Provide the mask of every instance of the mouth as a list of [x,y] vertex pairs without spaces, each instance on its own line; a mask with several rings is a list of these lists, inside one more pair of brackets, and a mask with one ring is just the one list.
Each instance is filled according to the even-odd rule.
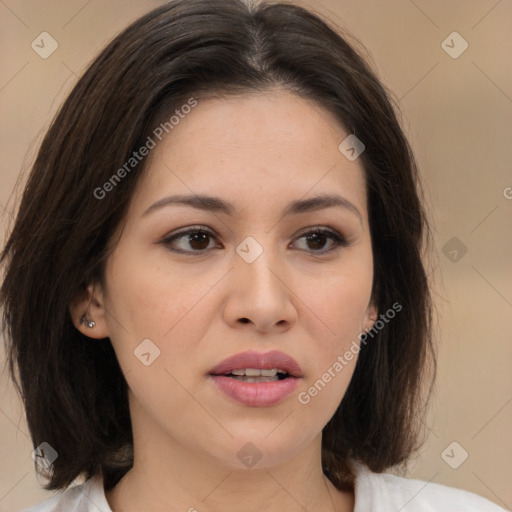
[[254,383],[263,382],[273,382],[286,379],[291,377],[289,373],[285,370],[275,368],[273,369],[266,369],[247,368],[243,369],[239,369],[233,370],[229,373],[221,374],[239,381]]
[[270,382],[294,377],[297,378],[302,377],[302,371],[296,360],[281,351],[272,351],[264,353],[253,351],[249,351],[228,357],[212,369],[209,374],[215,376],[222,375],[251,383],[251,379],[255,379],[254,382]]
[[247,406],[256,407],[264,407],[274,405],[282,401],[294,391],[303,376],[301,368],[293,358],[279,351],[273,351],[265,353],[251,351],[232,356],[224,360],[211,370],[208,374],[219,390],[223,392],[225,396]]

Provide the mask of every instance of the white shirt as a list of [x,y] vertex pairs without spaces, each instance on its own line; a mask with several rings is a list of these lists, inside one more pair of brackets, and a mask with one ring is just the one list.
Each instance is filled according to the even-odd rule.
[[[480,496],[467,491],[435,483],[430,483],[425,481],[400,477],[387,473],[373,473],[365,466],[357,464],[355,484],[355,512],[507,512],[503,508]],[[19,512],[112,512],[106,499],[102,482],[99,476],[88,480],[81,484],[67,489],[35,505]]]

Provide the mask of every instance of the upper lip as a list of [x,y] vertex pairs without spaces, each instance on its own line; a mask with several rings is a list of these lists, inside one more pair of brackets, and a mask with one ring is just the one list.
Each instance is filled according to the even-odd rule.
[[237,370],[250,368],[257,369],[280,369],[286,371],[290,376],[297,377],[302,377],[302,371],[299,365],[291,356],[279,351],[271,351],[263,353],[255,351],[248,351],[242,353],[236,354],[227,358],[214,367],[209,373],[212,375],[227,375],[233,370]]

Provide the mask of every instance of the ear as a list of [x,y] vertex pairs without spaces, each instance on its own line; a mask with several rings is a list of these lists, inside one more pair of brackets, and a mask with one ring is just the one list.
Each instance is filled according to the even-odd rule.
[[[83,334],[91,338],[97,339],[101,339],[109,337],[109,331],[106,319],[106,312],[103,300],[103,291],[100,285],[92,283],[85,288],[78,292],[69,305],[69,312],[74,326]],[[82,319],[85,314],[85,320],[94,322],[94,327],[88,327]]]
[[378,310],[375,304],[371,301],[365,313],[362,328],[363,333],[370,330],[374,325],[378,317]]

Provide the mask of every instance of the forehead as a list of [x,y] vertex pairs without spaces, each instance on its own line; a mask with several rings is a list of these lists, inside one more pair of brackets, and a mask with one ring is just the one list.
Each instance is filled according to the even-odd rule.
[[316,103],[285,91],[274,91],[218,98],[198,98],[198,103],[188,114],[180,116],[179,120],[162,140],[155,139],[156,145],[152,150],[148,167],[134,199],[138,210],[167,193],[206,194],[222,197],[242,209],[253,199],[257,204],[265,197],[274,204],[283,203],[308,195],[340,193],[356,204],[364,215],[365,183],[361,160],[350,161],[339,151],[338,146],[349,135],[332,114]]

